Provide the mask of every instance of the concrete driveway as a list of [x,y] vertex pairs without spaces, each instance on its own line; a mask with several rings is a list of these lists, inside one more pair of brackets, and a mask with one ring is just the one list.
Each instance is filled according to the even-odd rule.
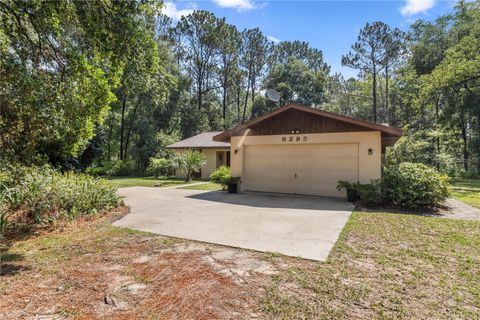
[[125,197],[124,201],[131,209],[130,213],[114,223],[114,225],[176,237],[224,245],[266,252],[273,252],[315,260],[325,261],[350,215],[353,208],[351,204],[342,199],[330,198],[249,193],[229,194],[225,192],[177,189],[169,188],[132,187],[119,190],[120,195]]

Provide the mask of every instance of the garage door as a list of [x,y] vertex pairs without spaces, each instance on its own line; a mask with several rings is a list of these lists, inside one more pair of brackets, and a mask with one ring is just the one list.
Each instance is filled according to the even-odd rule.
[[310,145],[302,145],[280,146],[276,145],[246,146],[244,162],[244,177],[243,182],[244,190],[253,191],[273,192],[297,194],[344,197],[344,192],[340,193],[335,189],[339,180],[358,181],[358,144],[312,144]]

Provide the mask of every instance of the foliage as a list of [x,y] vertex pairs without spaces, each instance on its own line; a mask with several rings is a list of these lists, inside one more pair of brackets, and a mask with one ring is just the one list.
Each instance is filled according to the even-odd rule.
[[381,180],[380,179],[376,180],[372,180],[371,183],[364,184],[357,182],[339,181],[336,188],[339,191],[345,190],[350,201],[354,201],[361,200],[361,203],[367,206],[376,206],[382,202],[382,187]]
[[88,215],[117,206],[120,202],[116,194],[116,189],[110,185],[108,181],[94,178],[88,175],[71,172],[61,173],[48,166],[36,167],[27,167],[15,165],[9,165],[2,169],[2,182],[0,192],[3,198],[3,210],[7,207],[8,212],[24,212],[28,218],[37,223],[49,222],[62,218],[72,219],[80,215]]
[[387,199],[395,206],[408,209],[429,208],[441,204],[450,194],[448,183],[448,176],[440,174],[433,168],[423,164],[417,163],[404,162],[397,165],[392,166],[385,169],[382,184]]
[[[16,189],[7,187],[3,183],[0,179],[0,241],[10,224],[9,218],[12,213],[9,209],[9,207],[15,204],[15,199]],[[7,178],[6,177],[1,178]]]
[[210,179],[212,182],[220,184],[222,186],[222,190],[226,190],[228,184],[231,183],[235,183],[231,175],[230,169],[227,165],[222,165],[210,174]]
[[158,8],[157,4],[144,5],[134,0],[119,2],[109,1],[74,1],[56,2],[35,0],[31,1],[15,1],[7,0],[0,3],[0,77],[2,81],[0,92],[2,107],[0,114],[0,145],[3,157],[25,162],[51,161],[62,165],[67,158],[78,156],[94,134],[95,127],[102,123],[111,103],[115,100],[113,90],[120,80],[121,72],[125,65],[125,51],[131,48],[132,35],[139,28],[140,16],[151,16]]
[[358,184],[357,188],[358,188],[359,197],[362,204],[366,206],[373,206],[373,207],[377,206],[383,202],[382,195],[382,182],[381,178],[376,180],[372,180],[370,183],[364,184]]
[[205,163],[206,159],[204,155],[201,152],[190,149],[186,151],[178,154],[174,160],[179,170],[185,174],[185,181],[188,182],[190,181],[194,173],[199,172],[201,168]]
[[110,167],[106,171],[107,175],[110,176],[130,176],[141,175],[143,174],[143,170],[137,166],[137,164],[132,160],[117,160],[113,161],[106,166]]
[[175,173],[175,164],[173,160],[164,158],[150,158],[150,162],[148,167],[147,168],[147,174],[152,175],[156,178],[160,177],[161,176],[169,176]]
[[326,81],[326,76],[323,70],[317,71],[308,68],[304,62],[298,59],[292,58],[288,58],[285,64],[278,64],[274,66],[266,80],[265,87],[281,92],[281,97],[280,104],[282,105],[288,102],[293,102],[308,105],[321,105],[324,101]]

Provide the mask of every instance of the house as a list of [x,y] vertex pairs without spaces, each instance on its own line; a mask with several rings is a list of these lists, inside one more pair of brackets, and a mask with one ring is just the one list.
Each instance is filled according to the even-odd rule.
[[230,167],[230,142],[225,142],[213,141],[213,137],[221,133],[222,132],[206,132],[183,140],[168,146],[166,148],[174,149],[178,152],[181,152],[190,149],[198,150],[204,154],[206,158],[206,162],[201,169],[200,175],[202,179],[208,179],[210,174],[217,168],[224,164]]
[[[224,153],[225,164],[230,165],[232,176],[241,177],[241,191],[249,191],[344,197],[344,193],[337,191],[336,187],[339,180],[367,183],[374,179],[380,178],[382,173],[382,156],[387,146],[392,146],[402,135],[402,129],[395,128],[316,109],[296,104],[288,104],[262,116],[223,132],[200,135],[184,140],[172,146],[178,145],[202,150],[207,156],[206,172],[210,173],[219,163],[219,152],[224,152],[230,148],[230,153]],[[199,142],[197,146],[193,143],[186,143],[191,139]],[[212,144],[211,150],[205,146]]]

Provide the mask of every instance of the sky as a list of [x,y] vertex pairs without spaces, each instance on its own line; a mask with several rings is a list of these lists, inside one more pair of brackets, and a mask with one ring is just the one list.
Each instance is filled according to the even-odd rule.
[[410,24],[418,19],[433,20],[439,16],[449,12],[454,6],[454,0],[407,0],[395,1],[391,0],[381,1],[337,1],[315,0],[304,1],[280,0],[261,1],[247,0],[204,0],[198,1],[182,0],[173,2],[166,1],[164,13],[176,20],[196,9],[201,9],[213,12],[218,17],[225,17],[228,23],[236,25],[239,30],[257,27],[272,41],[300,40],[309,42],[311,46],[323,51],[325,61],[331,66],[332,73],[341,73],[346,77],[353,77],[357,76],[357,70],[341,66],[341,56],[349,51],[351,46],[355,41],[361,28],[368,22],[382,21],[393,27],[407,31]]

